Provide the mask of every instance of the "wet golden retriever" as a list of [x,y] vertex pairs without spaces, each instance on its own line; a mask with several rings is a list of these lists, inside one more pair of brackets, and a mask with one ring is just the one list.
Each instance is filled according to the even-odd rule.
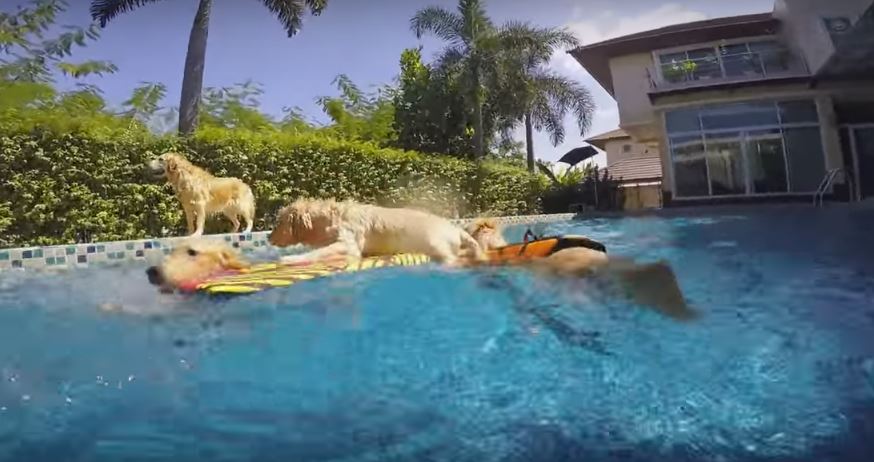
[[348,201],[300,199],[279,211],[276,224],[268,239],[272,245],[282,247],[299,244],[316,248],[306,254],[283,257],[283,262],[290,263],[343,256],[355,258],[390,255],[401,253],[419,253],[428,255],[436,261],[449,265],[455,265],[461,257],[485,261],[485,256],[477,242],[463,229],[443,218],[423,211],[403,208],[388,208]]
[[153,174],[165,178],[172,187],[183,208],[186,219],[188,234],[193,237],[201,236],[204,231],[205,221],[208,215],[222,214],[230,220],[233,226],[233,232],[238,232],[240,227],[240,216],[246,223],[245,233],[251,232],[255,214],[255,199],[250,187],[240,179],[216,177],[189,162],[180,154],[169,152],[163,154],[150,162],[149,167]]
[[162,292],[172,292],[177,289],[183,284],[195,280],[202,280],[225,271],[249,268],[250,263],[241,258],[237,252],[222,241],[190,240],[174,248],[172,252],[163,258],[160,264],[147,268],[146,273],[149,283],[159,287]]
[[[554,278],[598,278],[605,281],[615,283],[614,289],[622,292],[636,303],[653,308],[665,315],[677,320],[684,321],[695,319],[698,315],[687,304],[671,267],[666,262],[638,263],[626,258],[609,256],[605,253],[582,247],[561,249],[547,257],[535,259],[513,261],[513,265],[520,266],[532,271],[537,275]],[[507,245],[502,236],[500,224],[491,219],[479,219],[469,225],[468,230],[485,251]]]
[[501,228],[495,219],[489,218],[481,218],[473,221],[466,226],[466,230],[476,241],[483,250],[493,249],[509,245],[502,236]]

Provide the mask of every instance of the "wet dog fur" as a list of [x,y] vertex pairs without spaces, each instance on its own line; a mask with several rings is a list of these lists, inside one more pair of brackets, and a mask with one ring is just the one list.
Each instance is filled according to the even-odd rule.
[[185,214],[188,234],[193,237],[201,236],[204,232],[205,221],[208,215],[222,214],[231,221],[233,228],[232,232],[239,232],[241,217],[246,223],[245,233],[251,232],[255,215],[255,199],[250,187],[240,179],[229,177],[216,177],[205,170],[192,164],[179,154],[168,152],[157,157],[148,164],[152,174],[164,178],[172,186]]
[[485,260],[485,255],[477,242],[464,230],[444,218],[422,211],[404,208],[388,208],[348,201],[309,199],[299,199],[280,210],[275,226],[269,237],[270,244],[281,247],[300,244],[316,248],[306,254],[284,257],[283,261],[288,263],[344,256],[355,258],[391,255],[401,253],[417,253],[426,254],[436,261],[452,266],[462,258]]

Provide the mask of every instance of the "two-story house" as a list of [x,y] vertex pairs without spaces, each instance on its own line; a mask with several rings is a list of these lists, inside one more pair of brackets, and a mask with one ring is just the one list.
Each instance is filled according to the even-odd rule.
[[632,145],[653,146],[661,159],[663,202],[811,196],[831,169],[840,169],[833,190],[837,196],[860,198],[874,196],[874,6],[872,0],[778,0],[772,12],[692,22],[621,37],[577,48],[570,52],[618,102],[621,132],[631,137]]

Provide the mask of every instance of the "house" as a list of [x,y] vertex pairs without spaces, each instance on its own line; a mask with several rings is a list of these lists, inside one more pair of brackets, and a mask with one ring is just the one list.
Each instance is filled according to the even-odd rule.
[[659,154],[658,145],[654,143],[647,144],[635,142],[629,134],[620,128],[615,130],[591,137],[584,141],[606,152],[607,166],[604,170],[608,171],[611,177],[618,182],[622,191],[624,211],[647,208],[660,208],[662,204],[662,169]]
[[634,34],[576,48],[569,52],[618,103],[621,131],[631,139],[613,133],[593,137],[594,143],[602,143],[611,156],[611,144],[630,144],[629,152],[613,153],[616,160],[633,153],[637,145],[658,153],[662,172],[661,188],[664,204],[801,197],[810,198],[831,169],[839,173],[828,191],[835,196],[854,199],[874,196],[874,0],[777,0],[772,12],[691,22]]

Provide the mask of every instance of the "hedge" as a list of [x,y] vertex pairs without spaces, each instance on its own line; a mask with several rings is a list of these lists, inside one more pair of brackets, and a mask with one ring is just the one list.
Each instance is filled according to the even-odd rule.
[[[252,186],[257,200],[256,230],[269,229],[279,207],[300,196],[359,200],[389,206],[412,206],[448,216],[473,216],[479,214],[509,215],[538,212],[539,195],[544,187],[542,180],[517,167],[495,162],[484,162],[479,169],[475,164],[451,158],[380,148],[367,144],[313,136],[276,133],[255,133],[220,129],[202,130],[191,138],[157,137],[140,130],[108,125],[93,127],[66,126],[61,129],[5,123],[0,125],[0,247],[130,239],[184,234],[184,217],[170,187],[149,176],[144,165],[153,157],[168,150],[176,150],[216,175],[239,177]],[[209,219],[207,232],[220,232],[230,228],[224,218]]]

